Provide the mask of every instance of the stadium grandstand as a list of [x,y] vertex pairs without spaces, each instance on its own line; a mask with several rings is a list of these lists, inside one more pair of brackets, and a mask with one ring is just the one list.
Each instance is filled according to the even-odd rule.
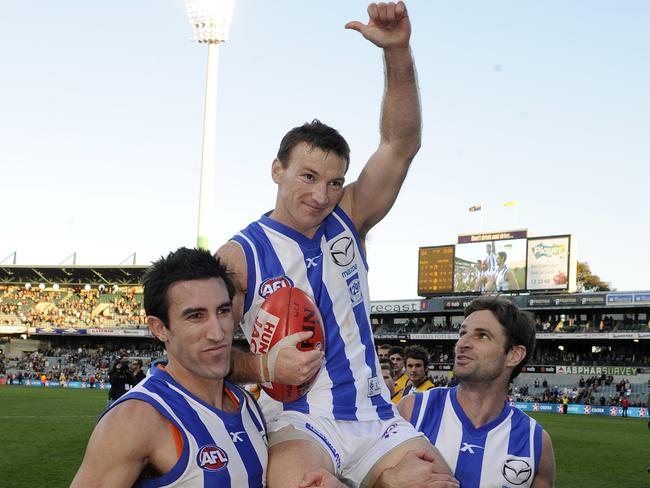
[[[37,381],[44,374],[53,386],[61,379],[84,382],[91,377],[100,384],[106,381],[108,368],[118,357],[139,358],[147,363],[163,354],[162,346],[155,341],[147,329],[142,302],[141,279],[148,266],[41,266],[1,265],[0,274],[0,382],[27,380]],[[512,388],[512,401],[558,403],[566,396],[571,403],[604,406],[616,405],[624,394],[629,397],[631,406],[645,406],[650,376],[650,292],[616,292],[566,293],[551,294],[513,294],[509,297],[521,308],[534,314],[537,325],[537,345],[535,353]],[[372,302],[371,316],[376,343],[394,345],[420,344],[430,352],[430,375],[440,383],[446,382],[453,367],[453,348],[463,316],[463,309],[476,295],[458,296],[454,295],[391,301]],[[245,340],[239,328],[235,335],[235,342],[245,348]]]

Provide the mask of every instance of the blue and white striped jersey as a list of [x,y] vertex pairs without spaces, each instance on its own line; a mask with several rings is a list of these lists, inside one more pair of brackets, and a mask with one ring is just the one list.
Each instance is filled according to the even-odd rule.
[[[349,217],[339,206],[324,221],[311,239],[265,215],[232,238],[242,247],[246,258],[248,281],[241,327],[250,343],[257,312],[267,296],[282,286],[294,286],[300,288],[313,298],[323,318],[326,344],[325,360],[315,384],[309,393],[297,401],[284,404],[282,408],[339,420],[365,420],[390,419],[396,415],[381,374],[370,323],[370,304],[367,277],[367,265],[358,234]],[[278,404],[265,395],[266,399],[260,402],[266,411],[280,408]]]
[[489,275],[493,275],[496,273],[498,266],[497,261],[497,257],[496,253],[493,251],[488,253],[485,260],[487,264],[487,272]]
[[479,428],[474,427],[461,408],[456,397],[457,388],[436,388],[420,393],[415,393],[414,408],[411,416],[411,422],[416,429],[424,433],[440,452],[463,488],[526,488],[531,486],[537,471],[541,454],[543,429],[536,421],[504,401],[504,409],[498,418]]
[[135,486],[150,487],[181,487],[198,488],[215,487],[219,488],[262,487],[266,484],[266,469],[268,456],[265,425],[259,407],[251,396],[228,382],[225,386],[239,399],[239,410],[234,413],[226,413],[207,404],[177,383],[163,369],[152,367],[149,376],[108,408],[104,414],[117,405],[129,400],[140,400],[149,403],[178,429],[183,440],[182,453],[176,465],[167,473],[157,478],[143,480]]
[[505,265],[501,268],[496,270],[495,277],[495,285],[497,291],[509,291],[509,284],[506,278],[509,268]]

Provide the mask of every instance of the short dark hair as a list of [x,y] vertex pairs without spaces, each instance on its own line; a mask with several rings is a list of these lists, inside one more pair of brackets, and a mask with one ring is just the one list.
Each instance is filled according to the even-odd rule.
[[386,349],[390,350],[392,346],[391,346],[388,344],[381,344],[377,346],[377,350],[382,349]]
[[535,345],[535,324],[533,316],[527,312],[521,310],[514,304],[510,301],[500,296],[483,296],[473,300],[465,309],[464,316],[467,317],[477,311],[484,310],[488,310],[492,312],[502,326],[506,335],[505,353],[513,347],[519,345],[523,345],[526,349],[526,354],[523,359],[513,370],[510,378],[510,382],[517,377],[533,353]]
[[404,357],[404,349],[400,346],[392,346],[389,351],[389,356],[393,355],[394,354],[400,354],[400,356]]
[[165,327],[169,328],[169,310],[168,291],[171,285],[180,281],[198,280],[214,278],[219,278],[223,280],[227,289],[229,298],[231,301],[235,293],[235,287],[226,267],[207,250],[182,247],[155,261],[143,276],[144,296],[144,308],[146,314],[158,317],[163,323]]
[[429,356],[427,350],[421,346],[417,345],[413,345],[406,348],[404,354],[404,359],[405,363],[409,358],[417,360],[422,360],[424,364],[424,368],[427,369],[428,365]]
[[507,253],[503,251],[502,251],[498,253],[497,252],[497,256],[503,258],[504,262],[507,260]]
[[319,148],[327,153],[332,152],[346,161],[346,173],[349,166],[350,160],[350,149],[348,144],[338,131],[321,122],[317,119],[313,119],[312,122],[306,122],[302,126],[294,127],[283,137],[276,157],[282,163],[283,167],[287,166],[289,157],[292,149],[300,143],[303,142],[309,145],[313,148]]

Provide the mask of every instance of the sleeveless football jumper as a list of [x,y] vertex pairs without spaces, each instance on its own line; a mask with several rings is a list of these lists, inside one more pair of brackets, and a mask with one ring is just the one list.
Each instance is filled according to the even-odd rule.
[[[266,296],[281,286],[294,286],[300,288],[313,298],[323,318],[326,348],[324,364],[314,385],[309,393],[297,401],[281,405],[276,402],[269,408],[295,411],[338,420],[386,420],[394,417],[395,413],[379,368],[370,321],[370,305],[367,275],[368,268],[357,231],[348,216],[339,206],[325,219],[311,239],[265,215],[232,238],[244,250],[247,266],[247,289],[241,326],[250,344],[257,313]],[[275,402],[268,397],[261,404],[265,407]]]
[[268,458],[265,425],[259,408],[251,396],[239,388],[227,382],[223,385],[239,400],[238,412],[228,413],[217,409],[199,399],[179,384],[161,368],[152,367],[150,375],[110,406],[103,415],[111,409],[126,401],[140,400],[148,403],[177,428],[183,441],[182,453],[179,460],[170,471],[157,478],[140,480],[135,486],[147,487],[236,488],[243,487],[256,488],[265,486],[265,475]]
[[416,429],[424,433],[440,452],[463,488],[527,488],[531,486],[538,468],[542,447],[542,427],[533,419],[505,401],[503,410],[499,417],[478,429],[474,427],[461,408],[456,398],[457,388],[453,388],[436,388],[420,393],[415,393],[415,397],[411,420]]

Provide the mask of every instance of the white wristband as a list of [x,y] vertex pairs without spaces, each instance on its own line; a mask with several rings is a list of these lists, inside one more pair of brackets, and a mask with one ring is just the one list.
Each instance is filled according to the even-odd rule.
[[265,383],[269,381],[266,377],[265,375],[264,366],[264,355],[260,354],[259,355],[259,362],[260,378],[262,383]]

